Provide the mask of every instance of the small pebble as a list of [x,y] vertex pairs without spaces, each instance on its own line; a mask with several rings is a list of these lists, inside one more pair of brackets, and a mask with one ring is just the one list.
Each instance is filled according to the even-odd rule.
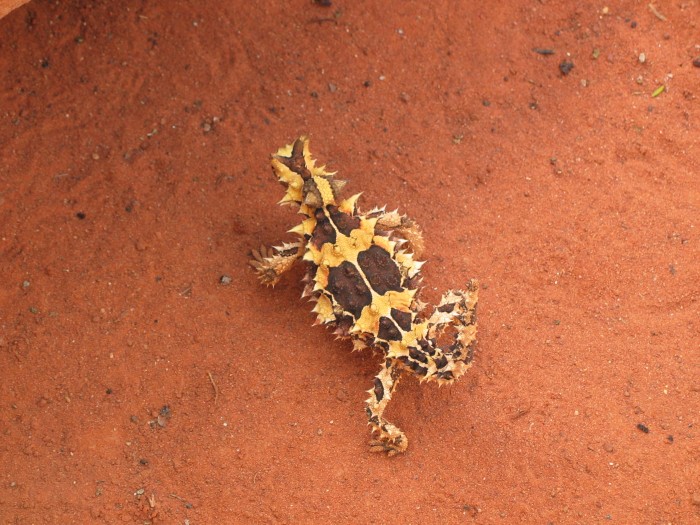
[[648,427],[644,424],[643,423],[639,423],[638,422],[637,427],[641,432],[648,434],[650,431]]
[[568,75],[574,67],[574,66],[573,62],[568,61],[564,61],[560,63],[559,68],[562,75]]
[[342,401],[346,401],[348,398],[348,392],[342,389],[339,389],[336,393],[336,399],[342,402]]
[[603,448],[606,452],[611,453],[615,450],[612,444],[608,442],[607,442],[603,444]]
[[222,275],[220,278],[220,284],[224,285],[228,285],[231,284],[233,278],[227,275]]
[[646,62],[646,54],[644,53],[640,53],[638,57],[639,62],[643,64]]
[[693,66],[699,68],[700,68],[700,57],[696,57],[692,62]]

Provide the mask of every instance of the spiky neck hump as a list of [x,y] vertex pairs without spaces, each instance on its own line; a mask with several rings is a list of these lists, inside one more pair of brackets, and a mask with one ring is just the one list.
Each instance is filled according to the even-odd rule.
[[336,204],[339,199],[340,192],[347,182],[334,179],[334,173],[326,172],[324,166],[316,167],[315,162],[309,151],[309,140],[305,136],[298,139],[293,143],[281,148],[272,158],[272,167],[280,182],[286,186],[286,192],[279,204],[300,205],[300,212],[308,216],[312,216],[316,209]]

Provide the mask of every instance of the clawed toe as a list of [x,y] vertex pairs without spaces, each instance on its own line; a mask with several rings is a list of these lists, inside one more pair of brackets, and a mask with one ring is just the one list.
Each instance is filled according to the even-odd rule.
[[262,284],[274,286],[279,280],[280,261],[281,259],[273,248],[268,248],[263,245],[258,249],[252,249],[250,252],[251,258],[248,262],[255,270]]
[[386,453],[389,458],[403,452],[407,449],[408,443],[404,435],[400,435],[393,438],[387,436],[383,438],[371,440],[369,444],[370,446],[369,451],[375,453]]

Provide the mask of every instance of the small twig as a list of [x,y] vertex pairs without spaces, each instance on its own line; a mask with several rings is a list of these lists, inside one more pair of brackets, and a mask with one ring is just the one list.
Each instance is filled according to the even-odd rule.
[[173,493],[172,493],[168,495],[170,496],[168,497],[174,498],[184,503],[186,503],[186,500],[183,498]]
[[518,408],[515,414],[511,416],[511,420],[516,420],[528,414],[531,410],[531,405],[526,408]]
[[214,398],[214,403],[216,404],[218,399],[219,393],[218,387],[217,386],[213,378],[212,373],[208,371],[207,373],[211,383],[214,390],[215,397]]
[[326,22],[334,23],[337,25],[338,23],[337,19],[328,17],[324,18],[318,17],[313,17],[308,20],[308,23],[316,23],[320,25]]
[[648,6],[650,10],[658,19],[662,21],[666,21],[668,19],[661,13],[660,13],[652,3],[649,3]]

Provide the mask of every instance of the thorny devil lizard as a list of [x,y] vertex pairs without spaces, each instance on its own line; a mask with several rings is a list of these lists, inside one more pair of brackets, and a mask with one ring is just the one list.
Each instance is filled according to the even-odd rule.
[[403,371],[413,372],[421,381],[437,381],[439,385],[452,383],[470,367],[476,343],[476,310],[478,282],[471,279],[465,290],[447,291],[429,316],[425,304],[416,297],[421,283],[420,267],[424,263],[415,261],[423,247],[421,231],[414,221],[403,215],[380,208],[364,213],[357,209],[358,194],[342,200],[340,194],[346,182],[317,166],[309,151],[308,138],[301,137],[272,156],[272,169],[287,191],[279,204],[296,206],[305,219],[289,232],[299,235],[299,241],[253,251],[251,263],[263,284],[274,286],[298,258],[308,263],[304,295],[314,300],[318,323],[334,328],[335,335],[351,338],[355,350],[369,347],[382,350],[384,357],[383,364],[369,392],[366,411],[375,439],[370,440],[370,451],[394,455],[407,450],[408,440],[402,431],[382,416]]

